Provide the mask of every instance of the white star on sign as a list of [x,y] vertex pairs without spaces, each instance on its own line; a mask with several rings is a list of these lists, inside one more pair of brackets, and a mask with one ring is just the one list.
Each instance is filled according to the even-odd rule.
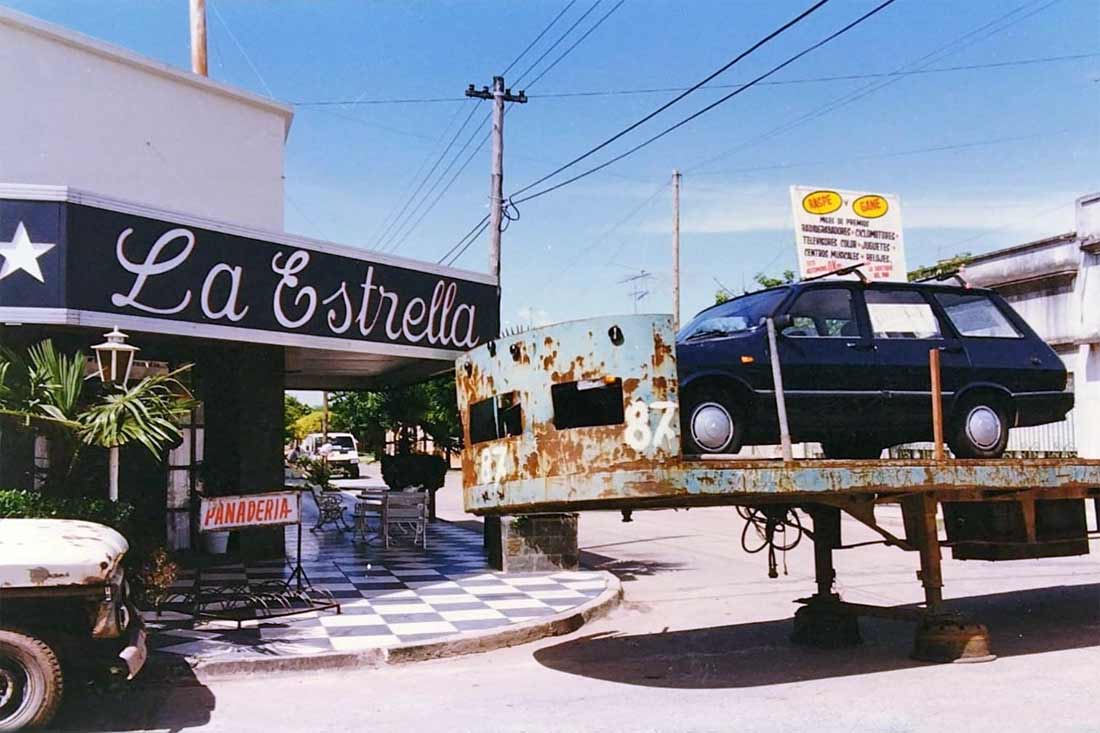
[[32,243],[23,222],[19,222],[13,240],[6,242],[0,241],[0,254],[4,259],[3,265],[0,269],[0,281],[16,271],[22,270],[40,282],[44,282],[44,278],[38,263],[38,258],[56,246],[52,243]]

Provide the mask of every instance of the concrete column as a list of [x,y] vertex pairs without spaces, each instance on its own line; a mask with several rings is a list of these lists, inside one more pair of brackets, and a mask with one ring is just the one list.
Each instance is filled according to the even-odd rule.
[[[282,489],[284,479],[282,446],[283,420],[284,356],[280,347],[223,344],[205,353],[199,364],[201,397],[204,403],[204,461],[212,475],[227,477],[233,490],[246,494]],[[282,528],[250,530],[238,533],[241,551],[249,556],[281,557],[284,553]]]
[[496,569],[506,572],[535,572],[577,569],[579,562],[579,554],[577,534],[578,514],[538,514],[500,517],[498,522],[486,523],[485,535],[490,565]]

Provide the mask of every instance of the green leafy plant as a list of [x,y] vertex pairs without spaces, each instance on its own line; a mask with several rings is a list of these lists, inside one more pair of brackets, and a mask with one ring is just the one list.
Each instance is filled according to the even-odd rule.
[[95,474],[82,448],[89,446],[112,448],[135,442],[142,445],[159,459],[165,448],[179,440],[179,421],[194,405],[189,391],[177,378],[191,367],[183,366],[170,374],[148,376],[129,389],[122,390],[112,387],[89,389],[89,384],[99,385],[85,376],[85,356],[79,352],[66,355],[58,352],[51,341],[45,340],[29,347],[22,354],[11,349],[0,349],[0,416],[16,427],[47,437],[50,469],[44,478],[47,493],[70,493],[83,488]]
[[78,434],[85,443],[106,447],[117,447],[136,441],[156,457],[167,447],[179,439],[179,421],[194,405],[189,392],[176,378],[187,366],[165,375],[153,375],[145,377],[134,387],[105,395],[103,399],[80,414]]
[[142,596],[148,605],[158,609],[170,591],[171,587],[177,579],[179,571],[179,565],[174,561],[163,547],[157,547],[146,558],[137,574],[137,579]]
[[335,491],[336,487],[332,483],[333,472],[328,462],[320,458],[301,457],[298,462],[303,471],[303,477],[306,484],[315,487],[322,492]]

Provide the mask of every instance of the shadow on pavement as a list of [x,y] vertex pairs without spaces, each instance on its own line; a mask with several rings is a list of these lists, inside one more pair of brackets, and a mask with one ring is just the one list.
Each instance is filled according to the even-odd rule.
[[[752,687],[897,670],[926,665],[909,659],[913,627],[910,623],[861,618],[862,646],[847,649],[827,650],[798,647],[789,642],[790,619],[641,635],[595,634],[537,650],[533,655],[539,663],[551,669],[589,678],[652,687],[699,689]],[[1004,657],[1100,646],[1100,584],[1052,587],[955,599],[948,606],[989,627],[994,654]]]
[[651,576],[661,572],[675,571],[684,567],[684,563],[676,563],[653,560],[644,560],[632,559],[622,560],[586,550],[581,550],[579,554],[580,565],[584,568],[595,570],[605,570],[612,573],[622,581],[627,582],[636,580],[638,576]]
[[132,683],[105,688],[68,686],[59,712],[48,731],[83,731],[90,732],[156,730],[180,731],[209,724],[216,702],[213,692],[197,680],[188,666],[178,662],[167,667],[168,662],[159,662],[152,667],[148,666]]

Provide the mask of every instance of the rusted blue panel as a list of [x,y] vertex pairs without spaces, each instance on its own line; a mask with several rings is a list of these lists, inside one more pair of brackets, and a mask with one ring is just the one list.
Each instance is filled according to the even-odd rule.
[[[900,494],[917,491],[1089,490],[1100,486],[1100,462],[1074,459],[1015,459],[935,462],[910,460],[800,461],[785,464],[780,461],[685,460],[681,457],[674,341],[671,320],[668,316],[625,316],[584,320],[537,329],[488,344],[461,357],[457,364],[458,398],[465,428],[463,467],[466,510],[484,514],[619,508],[635,506],[664,507],[751,503],[825,494]],[[583,381],[597,386],[621,379],[624,420],[616,424],[560,429],[555,426],[552,386]],[[522,434],[476,443],[470,442],[470,406],[497,395],[514,393],[522,410]]]

